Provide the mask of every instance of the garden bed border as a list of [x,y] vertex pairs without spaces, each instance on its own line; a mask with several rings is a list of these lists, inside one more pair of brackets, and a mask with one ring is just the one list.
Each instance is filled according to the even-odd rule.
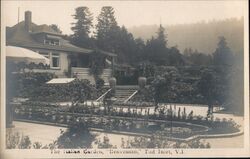
[[[206,138],[221,138],[238,136],[244,134],[243,130],[240,130],[239,132],[223,134],[216,134],[198,135],[192,136],[188,138],[184,139],[171,137],[167,137],[165,138],[171,141],[172,140],[185,142],[189,142],[195,139]],[[127,135],[136,136],[140,136],[149,137],[152,135],[142,133],[138,133],[128,132],[114,130],[110,131],[106,131],[103,129],[93,128],[89,128],[90,131],[98,132],[102,132],[114,134]],[[37,121],[22,119],[15,119],[15,121],[26,122],[30,123],[41,124],[53,126],[68,127],[68,125],[66,124],[55,123],[45,122]],[[196,125],[198,124],[193,124]]]

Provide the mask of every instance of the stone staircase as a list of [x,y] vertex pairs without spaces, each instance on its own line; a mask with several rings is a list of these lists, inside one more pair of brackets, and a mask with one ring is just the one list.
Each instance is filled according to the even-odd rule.
[[[89,72],[89,68],[83,68],[75,67],[70,68],[72,69],[72,76],[71,74],[72,78],[75,74],[79,79],[86,79],[90,81],[90,83],[94,84],[95,82],[93,75],[92,76]],[[101,77],[104,81],[104,85],[108,85],[109,82],[108,81],[111,76],[112,70],[110,69],[104,69],[102,74],[100,75],[100,79]]]
[[117,87],[116,85],[115,98],[118,100],[116,101],[125,102],[132,96],[137,92],[138,88],[138,86],[128,85],[123,85],[125,86],[118,85]]

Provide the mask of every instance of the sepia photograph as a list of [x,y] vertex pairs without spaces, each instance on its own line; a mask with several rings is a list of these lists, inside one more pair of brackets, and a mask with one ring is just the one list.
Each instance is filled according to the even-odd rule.
[[250,157],[249,136],[249,19],[248,0],[216,0],[212,1],[196,0],[123,1],[115,0],[92,1],[84,0],[40,0],[2,0],[1,5],[1,136],[0,159],[71,158],[117,158],[200,157]]

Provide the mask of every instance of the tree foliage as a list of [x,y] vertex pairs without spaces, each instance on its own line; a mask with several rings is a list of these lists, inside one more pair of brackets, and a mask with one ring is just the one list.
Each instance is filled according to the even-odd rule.
[[84,80],[76,79],[75,80],[69,83],[65,84],[45,84],[35,89],[33,95],[31,95],[31,99],[35,101],[39,101],[56,102],[68,102],[70,101],[73,107],[79,103],[82,103],[88,99],[96,99],[97,97],[97,92],[96,88],[92,85],[90,83],[88,80]]
[[74,25],[71,28],[72,32],[73,30],[72,40],[73,44],[77,45],[77,46],[90,48],[92,44],[90,37],[90,35],[92,24],[93,16],[92,18],[92,13],[90,13],[89,8],[84,6],[85,7],[78,7],[75,9],[75,13],[76,14],[72,15],[76,21],[75,23],[71,23]]
[[206,101],[206,104],[208,104],[208,107],[212,107],[212,104],[215,104],[218,92],[216,87],[217,85],[218,79],[216,79],[215,74],[214,74],[210,71],[209,70],[205,70],[202,75],[200,80],[198,84],[199,92],[202,94]]
[[131,33],[129,33],[125,27],[126,26],[122,26],[117,29],[117,34],[115,44],[115,52],[116,52],[118,56],[117,59],[119,62],[131,64],[135,62],[136,60],[135,55],[137,47],[133,36]]
[[200,52],[197,50],[193,51],[192,48],[186,48],[183,53],[184,53],[184,57],[186,61],[186,62],[188,65],[197,66],[208,66],[212,64],[212,56],[210,55],[205,54]]
[[167,47],[167,35],[166,37],[167,34],[165,32],[165,28],[160,24],[157,34],[157,39],[161,45],[163,47]]
[[165,28],[161,27],[163,26],[161,24],[158,30],[156,38],[154,37],[153,37],[149,40],[147,40],[144,51],[145,51],[144,61],[148,61],[156,65],[169,65],[173,66],[180,65],[184,65],[184,61],[182,57],[182,56],[177,48],[178,47],[172,47],[168,48],[167,45],[167,37],[165,33]]
[[31,142],[29,137],[24,135],[22,135],[18,132],[15,132],[10,129],[10,130],[7,131],[6,136],[6,148],[9,149],[27,149],[31,148]]
[[119,28],[114,15],[114,8],[110,6],[104,6],[103,8],[102,6],[101,12],[98,17],[97,20],[98,22],[96,26],[96,35],[97,47],[106,51],[114,52],[115,50],[115,44],[117,33],[117,32]]
[[[237,54],[241,53],[244,46],[244,18],[242,17],[240,18],[233,18],[221,20],[213,20],[206,22],[200,22],[189,24],[164,25],[163,27],[167,28],[168,37],[168,46],[178,45],[180,52],[183,52],[187,48],[192,47],[190,48],[196,49],[203,53],[211,55],[214,51],[216,47],[216,42],[218,38],[218,35],[222,35],[226,38],[228,42],[228,46],[233,50],[231,51]],[[154,35],[158,28],[158,25],[141,25],[143,26],[129,27],[128,30],[134,35],[135,39],[139,37],[145,40],[150,39],[152,35]]]
[[51,24],[50,27],[56,32],[60,34],[62,33],[62,32],[58,25],[54,24]]
[[153,96],[156,103],[156,105],[160,102],[164,102],[171,101],[171,99],[173,99],[177,98],[174,86],[175,86],[174,83],[178,76],[178,72],[172,71],[164,73],[162,76],[158,76],[152,81],[151,86]]
[[90,71],[90,75],[91,73],[94,77],[95,78],[99,77],[102,73],[105,66],[105,59],[106,57],[102,54],[97,51],[95,51],[91,56],[90,60],[91,62]]
[[221,36],[220,38],[219,36],[219,40],[218,45],[214,53],[213,54],[213,60],[215,65],[219,65],[232,66],[233,55],[230,48],[227,45],[227,43],[225,37]]
[[60,148],[64,149],[71,148],[76,148],[74,149],[81,148],[90,148],[92,143],[95,139],[96,135],[90,133],[90,132],[86,123],[72,123],[66,131],[61,133],[61,137],[60,135],[56,142],[59,149]]

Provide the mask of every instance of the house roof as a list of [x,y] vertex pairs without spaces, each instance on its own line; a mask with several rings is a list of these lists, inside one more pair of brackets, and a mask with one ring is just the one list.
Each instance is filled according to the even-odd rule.
[[[55,31],[50,27],[47,25],[37,25],[33,23],[31,23],[31,30],[29,33],[25,28],[25,23],[26,22],[22,21],[21,22],[17,24],[12,27],[7,27],[6,30],[6,39],[7,45],[17,46],[27,48],[34,48],[52,50],[69,52],[70,53],[81,53],[88,54],[93,52],[94,50],[83,48],[78,47],[70,43],[69,41],[62,38],[62,34]],[[44,33],[60,37],[60,45],[47,45],[42,43],[35,40],[33,36],[36,34],[40,34],[38,33]],[[117,55],[109,52],[100,51],[100,53],[102,53],[108,56],[115,56]]]
[[33,27],[32,32],[33,34],[40,33],[45,33],[52,34],[60,36],[62,36],[62,34],[57,32],[53,29],[47,25],[45,24],[41,25],[37,25],[36,27]]

